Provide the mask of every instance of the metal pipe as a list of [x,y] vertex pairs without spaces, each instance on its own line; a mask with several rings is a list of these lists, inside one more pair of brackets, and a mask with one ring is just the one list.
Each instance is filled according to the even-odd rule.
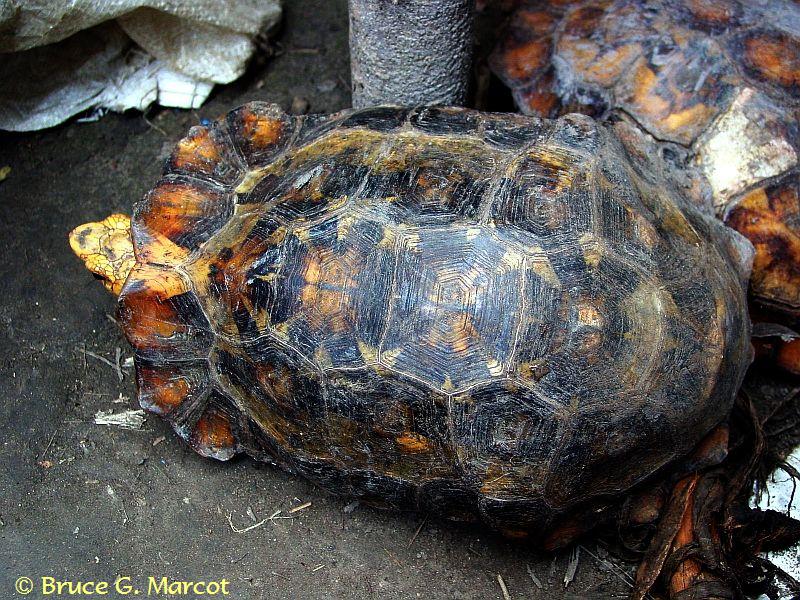
[[414,105],[427,104],[463,105],[467,100],[472,60],[474,0],[349,0],[350,16],[350,42],[353,107],[358,108],[380,104]]

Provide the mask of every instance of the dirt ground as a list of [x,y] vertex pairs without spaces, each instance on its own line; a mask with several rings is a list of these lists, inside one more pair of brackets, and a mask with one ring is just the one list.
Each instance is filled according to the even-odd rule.
[[[288,109],[295,95],[310,100],[311,112],[330,112],[349,106],[346,0],[287,0],[285,24],[276,38],[284,52],[254,67],[244,79],[219,91],[198,111],[161,110],[144,119],[141,114],[109,115],[94,123],[71,123],[35,134],[0,134],[0,167],[11,166],[10,176],[0,184],[0,420],[3,432],[0,452],[0,598],[14,598],[16,578],[111,581],[125,575],[146,594],[148,576],[173,580],[229,580],[230,598],[504,598],[497,577],[501,575],[512,598],[625,598],[632,566],[609,559],[601,544],[589,538],[581,547],[574,579],[565,587],[564,578],[575,555],[542,556],[476,529],[466,529],[425,519],[425,515],[385,513],[324,494],[306,482],[245,458],[221,463],[195,456],[159,419],[150,416],[140,432],[93,424],[95,413],[136,408],[131,369],[120,382],[117,371],[93,354],[114,362],[118,350],[123,361],[132,354],[113,319],[114,299],[86,273],[68,248],[66,235],[75,225],[129,208],[155,181],[167,151],[191,126],[251,99],[273,101]],[[306,502],[311,504],[285,518],[259,523],[281,509],[280,517]],[[38,585],[31,598],[41,595]]]

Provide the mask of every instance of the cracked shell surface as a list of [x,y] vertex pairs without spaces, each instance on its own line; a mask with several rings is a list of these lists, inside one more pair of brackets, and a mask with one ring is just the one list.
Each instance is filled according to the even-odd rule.
[[514,115],[493,115],[462,109],[381,107],[320,117],[289,117],[274,106],[252,102],[206,127],[194,128],[169,159],[163,177],[133,211],[133,240],[137,263],[119,296],[120,315],[135,353],[140,404],[167,419],[198,453],[224,460],[243,452],[309,478],[325,489],[387,507],[420,509],[456,520],[480,520],[511,535],[544,530],[563,512],[605,495],[621,493],[691,449],[715,425],[726,418],[750,355],[743,280],[730,230],[692,209],[667,189],[639,178],[612,132],[577,114],[554,121]]

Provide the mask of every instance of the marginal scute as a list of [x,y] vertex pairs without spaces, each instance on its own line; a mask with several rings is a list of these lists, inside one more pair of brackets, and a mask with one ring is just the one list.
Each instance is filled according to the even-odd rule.
[[236,415],[238,411],[229,406],[227,400],[222,398],[218,393],[214,392],[208,400],[204,409],[198,418],[192,423],[187,440],[192,448],[201,455],[220,460],[229,460],[240,450],[237,438],[238,423]]
[[191,290],[190,283],[177,271],[146,264],[138,264],[130,274],[118,300],[120,320],[128,340],[137,352],[143,357],[200,358],[207,354],[212,342],[210,326],[195,295]]
[[[691,450],[674,438],[681,434],[668,420],[666,415],[642,405],[642,399],[631,398],[627,401],[632,408],[638,405],[638,409],[620,411],[615,407],[600,407],[574,414],[570,426],[564,433],[564,439],[554,442],[560,450],[553,457],[544,485],[545,489],[544,495],[551,508],[564,508],[573,504],[575,499],[582,497],[586,489],[591,489],[599,494],[614,494],[628,489],[642,478],[641,472],[651,473],[673,456],[664,457],[664,453],[677,453],[681,450]],[[631,469],[629,465],[637,465],[637,469]]]
[[278,153],[290,140],[294,129],[291,117],[285,114],[280,108],[273,104],[253,102],[228,113],[226,120],[232,141],[238,149],[247,165],[252,168],[264,165]]
[[224,123],[219,121],[207,126],[195,126],[190,129],[188,136],[179,141],[167,162],[164,174],[180,174],[229,184],[236,180],[241,175],[242,169],[241,161],[232,147]]
[[478,488],[482,496],[502,500],[514,500],[520,497],[519,489],[529,489],[533,495],[540,494],[548,469],[549,462],[558,449],[557,441],[565,426],[564,416],[557,409],[533,392],[523,389],[515,389],[513,384],[494,383],[474,390],[468,394],[454,396],[451,403],[454,441],[466,480]]
[[[574,509],[604,511],[603,495],[622,492],[684,453],[727,414],[749,358],[744,285],[724,227],[680,200],[655,172],[645,178],[609,130],[578,114],[552,121],[439,107],[405,108],[383,107],[294,120],[273,106],[253,103],[190,135],[174,153],[165,176],[136,207],[132,225],[136,263],[118,298],[121,322],[135,352],[140,404],[164,417],[198,453],[225,461],[241,451],[313,480],[325,489],[391,508],[417,508],[455,520],[481,520],[509,536],[521,537],[553,527],[576,528],[562,513]],[[218,165],[247,165],[234,179]]]
[[537,79],[544,73],[550,60],[552,39],[550,36],[557,22],[556,17],[547,10],[543,8],[520,11],[515,19],[509,23],[508,35],[503,41],[502,51],[496,51],[490,58],[493,67],[509,86],[514,87]]
[[140,405],[147,410],[161,416],[173,414],[187,403],[192,403],[199,400],[203,395],[209,392],[211,383],[208,374],[207,366],[204,361],[179,364],[149,361],[142,359],[137,363],[136,378]]
[[232,213],[233,207],[232,194],[212,184],[179,177],[167,177],[158,183],[135,208],[133,222],[133,239],[137,254],[148,253],[150,243],[165,239],[187,252],[192,252],[208,239],[225,223]]
[[793,174],[767,186],[755,189],[744,197],[741,201],[726,217],[726,223],[747,237],[756,249],[753,264],[754,277],[750,280],[751,290],[756,300],[768,307],[777,308],[793,314],[800,314],[800,232],[796,224],[800,218],[800,176]]

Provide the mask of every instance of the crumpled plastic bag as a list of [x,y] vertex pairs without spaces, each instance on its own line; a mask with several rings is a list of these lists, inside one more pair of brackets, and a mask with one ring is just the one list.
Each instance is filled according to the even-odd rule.
[[240,76],[255,48],[254,37],[277,23],[281,15],[280,0],[75,0],[71,2],[56,0],[0,0],[0,52],[5,53],[0,58],[0,129],[23,131],[49,127],[89,108],[123,111],[129,108],[144,110],[155,101],[166,106],[196,108],[205,100],[215,83],[228,83]]
[[[766,510],[774,510],[796,518],[800,509],[800,494],[796,493],[797,482],[789,470],[779,466],[769,475],[767,482],[766,493],[759,497],[753,496],[750,502],[751,506]],[[786,550],[767,552],[764,556],[772,563],[796,580],[800,582],[800,544]],[[796,471],[800,470],[800,447],[796,447],[785,460],[785,464]]]

